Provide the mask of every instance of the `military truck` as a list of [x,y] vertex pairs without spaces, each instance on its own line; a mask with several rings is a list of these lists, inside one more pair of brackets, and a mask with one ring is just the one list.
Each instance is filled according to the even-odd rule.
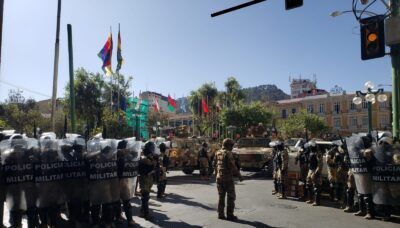
[[273,149],[269,147],[270,140],[267,138],[261,138],[252,137],[248,138],[242,138],[238,140],[232,152],[239,157],[240,165],[242,170],[247,171],[260,171],[266,169],[269,175],[272,175],[273,168],[272,167],[272,155]]
[[168,168],[177,170],[181,169],[185,174],[192,174],[198,167],[198,152],[201,147],[202,140],[195,138],[177,138],[173,140],[172,139],[169,151],[170,164]]

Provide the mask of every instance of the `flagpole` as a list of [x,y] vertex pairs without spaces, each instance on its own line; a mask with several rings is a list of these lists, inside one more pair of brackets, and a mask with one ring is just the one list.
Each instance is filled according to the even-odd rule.
[[52,127],[52,131],[55,132],[55,113],[56,105],[57,89],[58,73],[59,53],[59,43],[60,25],[61,5],[61,0],[58,0],[57,17],[56,33],[55,52],[54,62],[53,81],[52,101],[51,117]]

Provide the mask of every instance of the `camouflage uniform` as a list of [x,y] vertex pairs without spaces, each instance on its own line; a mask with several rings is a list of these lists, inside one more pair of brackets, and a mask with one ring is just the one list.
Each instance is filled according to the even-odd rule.
[[169,167],[169,159],[167,155],[166,154],[166,149],[165,144],[161,144],[160,147],[160,151],[161,153],[159,157],[158,158],[156,171],[157,177],[157,198],[161,198],[163,197],[165,193],[165,189],[167,184],[167,176],[166,176],[168,165]]
[[[141,197],[142,204],[141,207],[141,217],[148,219],[150,218],[149,213],[149,207],[148,203],[150,198],[150,192],[153,185],[153,175],[155,170],[156,163],[151,156],[152,152],[146,152],[146,144],[150,143],[152,142],[148,142],[145,144],[145,148],[143,151],[145,154],[145,156],[142,156],[139,162],[139,181]],[[154,150],[156,148],[153,148],[153,152]],[[153,142],[153,146],[155,147],[154,144]]]
[[[218,217],[221,219],[225,218],[224,212],[225,202],[225,197],[227,194],[227,218],[232,220],[237,219],[234,215],[235,202],[236,196],[235,192],[234,179],[233,181],[234,176],[238,176],[242,181],[242,178],[239,170],[237,169],[233,155],[231,151],[233,147],[233,143],[232,140],[228,142],[226,141],[230,139],[225,139],[224,144],[223,149],[219,150],[215,155],[214,161],[216,172],[216,179],[219,197],[218,206]],[[230,143],[232,144],[232,145],[228,147],[224,145]]]
[[200,174],[202,179],[208,178],[208,175],[209,161],[207,147],[203,146],[199,152],[199,158]]
[[336,200],[338,199],[334,197],[334,193],[337,187],[338,166],[338,165],[336,161],[336,154],[338,151],[337,147],[335,147],[333,148],[327,152],[326,156],[326,160],[328,173],[328,180],[330,185],[329,188],[329,192],[331,200]]
[[[320,198],[322,182],[322,176],[321,176],[323,165],[323,158],[322,153],[318,151],[319,150],[315,147],[311,147],[310,149],[309,170],[307,177],[307,182],[309,201],[308,199],[307,203],[311,203],[314,201],[313,205],[317,207],[320,203]],[[312,199],[313,194],[314,195],[314,199]]]
[[275,147],[272,153],[273,167],[273,176],[272,174],[274,184],[274,188],[272,192],[273,195],[277,194],[279,192],[278,181],[278,174],[277,174],[279,169],[278,154],[277,148],[276,150]]
[[288,166],[289,158],[288,149],[286,148],[281,149],[278,153],[278,157],[279,165],[277,173],[278,183],[280,195],[280,196],[277,198],[282,199],[286,198],[286,189],[285,187],[287,179],[288,171]]
[[306,182],[308,171],[309,152],[308,148],[304,148],[304,145],[298,152],[298,153],[295,159],[295,164],[299,163],[300,168],[299,185],[299,186],[303,188],[303,194],[305,194],[301,197],[304,199],[307,198],[307,193]]

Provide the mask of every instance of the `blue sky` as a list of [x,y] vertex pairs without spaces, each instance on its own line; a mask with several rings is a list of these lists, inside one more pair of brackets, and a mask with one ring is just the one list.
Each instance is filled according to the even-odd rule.
[[[239,11],[214,18],[209,17],[212,12],[223,9],[247,0],[103,0],[64,0],[62,8],[60,46],[60,62],[58,88],[58,96],[63,96],[68,76],[67,23],[73,24],[74,68],[83,67],[92,72],[101,72],[101,62],[97,54],[104,44],[111,25],[116,46],[118,22],[121,26],[123,55],[125,60],[121,73],[134,76],[133,89],[136,93],[140,90],[151,90],[180,97],[199,87],[203,82],[215,82],[218,88],[222,89],[224,81],[230,76],[235,76],[244,88],[261,84],[274,84],[289,93],[289,77],[296,77],[300,75],[304,78],[317,74],[318,86],[328,90],[337,84],[350,92],[362,88],[364,81],[371,80],[378,84],[391,84],[391,68],[390,57],[367,61],[361,61],[360,54],[359,28],[353,14],[346,14],[334,19],[328,15],[333,11],[351,9],[351,0],[305,0],[303,7],[289,11],[284,11],[284,0],[271,0]],[[36,92],[25,91],[23,95],[39,100],[48,98],[42,95],[51,95],[52,87],[57,0],[5,0],[2,60],[0,80],[0,100],[3,101],[12,87],[2,82],[10,83]],[[113,69],[116,65],[116,51],[114,47]],[[377,7],[376,12],[383,12],[382,7]]]

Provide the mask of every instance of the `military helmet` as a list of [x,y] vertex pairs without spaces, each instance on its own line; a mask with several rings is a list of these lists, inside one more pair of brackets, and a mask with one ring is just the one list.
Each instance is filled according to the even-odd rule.
[[151,141],[147,141],[149,142],[146,142],[144,146],[143,153],[146,157],[147,156],[151,154],[154,154],[155,150],[155,143]]
[[224,139],[222,144],[224,149],[228,148],[232,148],[234,145],[235,144],[233,140],[229,138],[225,138],[227,139]]
[[208,147],[208,144],[205,142],[203,142],[202,145],[204,147]]
[[161,143],[159,146],[159,148],[161,152],[165,152],[167,148],[167,147],[165,143]]

